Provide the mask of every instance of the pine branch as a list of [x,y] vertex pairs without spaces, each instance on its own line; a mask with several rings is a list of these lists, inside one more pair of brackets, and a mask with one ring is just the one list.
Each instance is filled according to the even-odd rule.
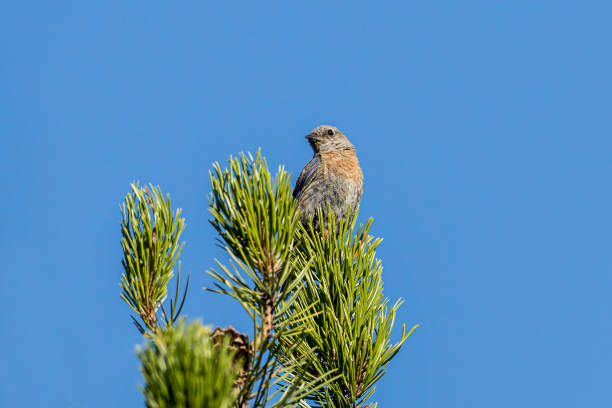
[[144,347],[137,348],[137,353],[142,365],[141,369],[146,385],[142,389],[146,402],[148,408],[232,408],[236,399],[235,383],[240,367],[235,364],[236,352],[230,345],[229,338],[212,336],[210,329],[196,322],[187,326],[181,320],[175,327],[171,326],[158,330],[150,336]]
[[180,268],[179,263],[175,297],[170,300],[170,313],[166,313],[163,304],[167,296],[167,285],[174,275],[173,269],[185,243],[178,243],[185,226],[180,209],[173,213],[169,196],[164,197],[160,188],[152,186],[141,188],[136,184],[131,184],[132,192],[128,194],[122,207],[122,220],[121,224],[122,238],[121,244],[124,255],[122,261],[124,272],[120,284],[123,291],[121,297],[141,319],[143,324],[132,318],[137,327],[143,334],[146,329],[153,331],[159,327],[158,310],[162,309],[162,317],[166,325],[173,324],[179,316],[184,304],[189,283],[188,279],[179,306]]
[[[374,392],[375,384],[383,375],[387,366],[416,326],[407,333],[403,326],[401,339],[395,344],[389,343],[400,299],[391,308],[382,293],[382,263],[376,257],[375,250],[382,240],[368,235],[372,222],[371,218],[364,226],[356,227],[356,218],[336,224],[332,212],[328,211],[328,236],[313,230],[312,222],[308,231],[300,230],[298,234],[299,249],[296,253],[296,262],[298,266],[312,265],[305,275],[302,289],[287,315],[291,316],[314,308],[316,312],[298,324],[303,328],[302,334],[281,339],[286,358],[293,360],[308,360],[309,364],[301,366],[289,375],[311,379],[331,370],[339,374],[330,384],[309,393],[306,399],[317,407],[352,408],[362,406]],[[319,225],[323,225],[323,213],[319,212]],[[295,323],[283,322],[290,327],[294,327]]]
[[[289,328],[277,324],[282,314],[286,312],[300,290],[299,284],[307,271],[307,267],[297,268],[291,259],[294,248],[294,238],[299,225],[299,220],[288,174],[281,167],[273,179],[266,162],[258,151],[256,158],[242,154],[237,158],[230,157],[229,168],[222,170],[219,164],[215,163],[210,174],[212,193],[209,200],[212,225],[220,235],[220,242],[227,252],[231,259],[229,268],[217,261],[218,270],[212,269],[208,273],[216,280],[215,287],[207,290],[231,296],[237,300],[254,321],[252,348],[253,352],[244,389],[239,397],[239,406],[250,400],[252,407],[282,407],[297,403],[303,397],[305,388],[317,389],[329,379],[328,373],[304,383],[287,383],[278,393],[270,388],[288,378],[281,373],[287,367],[281,367],[279,357],[279,338],[287,333]],[[303,318],[313,317],[305,313]]]

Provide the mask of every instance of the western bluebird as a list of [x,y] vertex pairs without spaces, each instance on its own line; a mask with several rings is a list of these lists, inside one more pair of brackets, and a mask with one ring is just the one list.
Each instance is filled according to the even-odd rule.
[[297,200],[297,207],[301,214],[300,221],[304,226],[308,225],[309,217],[312,217],[314,230],[319,231],[317,211],[320,207],[323,211],[325,221],[327,217],[327,202],[337,221],[345,219],[349,205],[352,213],[359,203],[362,195],[363,187],[363,175],[356,155],[355,148],[344,134],[334,126],[321,125],[317,127],[306,137],[313,150],[314,156],[306,165],[298,177],[292,196]]

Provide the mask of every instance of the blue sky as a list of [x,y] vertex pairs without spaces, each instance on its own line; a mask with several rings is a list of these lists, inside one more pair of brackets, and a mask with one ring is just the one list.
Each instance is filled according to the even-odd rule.
[[366,180],[360,218],[374,217],[374,233],[385,238],[379,253],[384,265],[385,296],[406,299],[397,320],[420,326],[393,362],[374,395],[381,407],[611,407],[612,277],[611,241],[612,109],[611,6],[606,2],[589,1],[333,2],[206,5],[202,2],[54,2],[3,3],[0,14],[0,161],[2,196],[0,316],[0,406],[95,408],[144,406],[136,385],[142,381],[133,347],[142,340],[130,321],[128,307],[119,299],[120,259],[119,205],[132,180],[161,185],[187,219],[182,267],[193,275],[186,310],[189,317],[248,330],[246,317],[232,301],[199,289],[212,281],[205,274],[216,256],[225,259],[207,222],[208,171],[214,161],[225,162],[229,154],[261,148],[273,168],[283,163],[295,177],[311,155],[303,135],[319,123],[336,124],[355,143]]

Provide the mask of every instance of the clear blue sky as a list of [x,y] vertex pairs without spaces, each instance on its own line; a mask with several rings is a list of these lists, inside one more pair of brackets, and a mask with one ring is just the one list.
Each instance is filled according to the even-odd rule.
[[319,123],[335,124],[355,143],[366,179],[361,218],[374,217],[374,232],[385,239],[380,251],[387,297],[407,299],[397,320],[420,326],[391,365],[374,396],[380,407],[611,407],[612,325],[612,118],[611,6],[605,1],[574,1],[344,2],[203,5],[204,1],[58,2],[5,2],[0,9],[0,168],[1,172],[0,297],[0,407],[132,407],[144,405],[136,385],[142,381],[133,345],[142,342],[120,297],[119,204],[133,179],[160,185],[184,211],[187,223],[182,265],[193,277],[185,312],[210,324],[248,329],[246,318],[232,301],[199,289],[212,281],[204,273],[222,253],[214,244],[215,235],[207,222],[208,171],[213,161],[225,161],[230,154],[261,147],[273,168],[282,163],[295,177],[311,155],[303,135]]

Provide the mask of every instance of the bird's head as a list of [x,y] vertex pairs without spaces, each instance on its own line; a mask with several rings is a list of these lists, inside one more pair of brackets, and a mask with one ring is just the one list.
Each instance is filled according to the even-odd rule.
[[315,154],[348,149],[354,149],[354,147],[345,135],[340,130],[333,126],[325,125],[320,125],[311,131],[306,137]]

